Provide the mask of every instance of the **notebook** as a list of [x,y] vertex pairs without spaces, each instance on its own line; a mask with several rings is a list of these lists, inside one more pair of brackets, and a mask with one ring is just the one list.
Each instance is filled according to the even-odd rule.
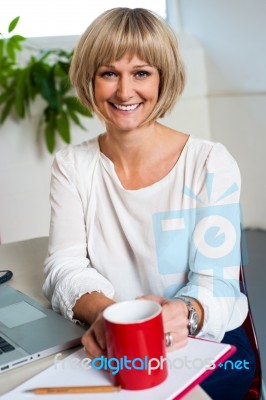
[[0,285],[0,374],[13,368],[20,366],[24,364],[80,344],[81,336],[85,333],[83,328],[67,320],[52,310],[46,308],[39,303],[12,287],[7,285]]
[[[235,352],[236,348],[227,344],[218,343],[189,337],[187,346],[175,352],[168,353],[167,357],[168,363],[168,377],[164,382],[157,386],[150,389],[140,390],[122,390],[118,392],[109,393],[75,394],[45,394],[41,396],[41,400],[60,400],[67,397],[67,400],[81,400],[85,399],[102,400],[141,400],[179,400],[217,368],[221,367],[231,355]],[[112,384],[110,373],[102,369],[98,370],[92,367],[82,348],[62,360],[55,358],[53,365],[8,393],[2,396],[1,400],[20,400],[32,399],[34,395],[28,391],[38,387],[106,385]]]

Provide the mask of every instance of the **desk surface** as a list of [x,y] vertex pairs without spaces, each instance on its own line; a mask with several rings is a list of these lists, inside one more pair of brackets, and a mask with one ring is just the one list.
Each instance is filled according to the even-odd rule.
[[[13,278],[7,283],[37,300],[49,308],[50,302],[42,295],[42,286],[44,278],[43,273],[43,262],[46,256],[47,248],[47,238],[38,238],[19,242],[0,245],[0,270],[9,269],[13,272]],[[33,362],[1,374],[0,396],[5,393],[11,390],[28,379],[47,368],[53,364],[54,356],[50,356]],[[207,400],[211,398],[198,386],[187,395],[183,400]],[[64,356],[70,354],[73,350],[64,351]],[[7,379],[2,380],[3,377]]]

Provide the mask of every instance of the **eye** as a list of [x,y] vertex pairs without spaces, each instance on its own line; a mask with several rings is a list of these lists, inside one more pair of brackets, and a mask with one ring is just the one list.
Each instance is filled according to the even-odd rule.
[[143,71],[140,71],[136,72],[135,76],[138,78],[142,79],[151,75],[150,72],[142,70]]
[[116,74],[112,71],[105,71],[100,74],[101,77],[110,78],[116,77]]

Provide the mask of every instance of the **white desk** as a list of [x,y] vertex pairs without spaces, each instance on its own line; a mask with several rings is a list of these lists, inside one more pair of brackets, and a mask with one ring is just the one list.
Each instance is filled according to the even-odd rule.
[[[46,256],[47,248],[47,238],[37,238],[19,242],[0,245],[0,270],[9,269],[13,272],[14,276],[8,283],[12,286],[37,300],[49,308],[50,302],[42,295],[43,273],[43,262]],[[17,386],[53,364],[54,356],[50,356],[31,363],[11,370],[0,375],[0,396],[5,393],[11,390]],[[211,398],[198,386],[183,398],[185,400],[207,400]],[[73,350],[64,351],[65,356],[71,353]]]

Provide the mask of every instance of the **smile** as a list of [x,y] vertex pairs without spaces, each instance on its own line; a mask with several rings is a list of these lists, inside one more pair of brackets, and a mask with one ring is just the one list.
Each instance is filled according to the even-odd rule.
[[132,111],[136,109],[141,103],[134,104],[128,105],[124,105],[116,104],[112,103],[113,106],[118,109],[124,111]]

